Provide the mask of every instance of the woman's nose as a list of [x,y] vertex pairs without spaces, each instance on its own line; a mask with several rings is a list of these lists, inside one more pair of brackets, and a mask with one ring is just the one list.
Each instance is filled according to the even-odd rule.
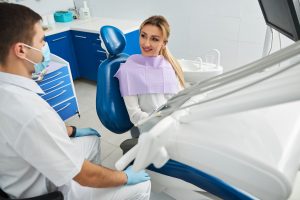
[[150,40],[146,39],[144,45],[146,46],[150,46]]

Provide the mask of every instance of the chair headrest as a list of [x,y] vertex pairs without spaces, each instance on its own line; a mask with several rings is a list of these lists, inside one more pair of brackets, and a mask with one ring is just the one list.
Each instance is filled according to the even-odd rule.
[[113,26],[107,26],[109,25],[101,27],[100,31],[100,35],[101,39],[104,44],[106,48],[106,49],[110,55],[116,55],[122,52],[124,49],[126,45],[126,40],[124,35],[122,31],[117,28]]

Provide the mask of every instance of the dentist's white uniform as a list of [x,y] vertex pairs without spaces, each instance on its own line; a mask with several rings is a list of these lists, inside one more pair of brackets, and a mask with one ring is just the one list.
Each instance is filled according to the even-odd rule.
[[44,93],[39,86],[31,79],[11,74],[0,72],[0,161],[0,188],[15,198],[23,198],[35,196],[47,193],[58,189],[63,192],[65,199],[69,200],[96,199],[149,199],[150,193],[150,181],[131,186],[104,189],[98,189],[82,187],[72,179],[80,172],[84,160],[86,159],[98,164],[100,160],[99,138],[94,136],[89,136],[70,140],[67,134],[66,128],[64,123],[58,115],[47,102],[42,99],[37,93]]

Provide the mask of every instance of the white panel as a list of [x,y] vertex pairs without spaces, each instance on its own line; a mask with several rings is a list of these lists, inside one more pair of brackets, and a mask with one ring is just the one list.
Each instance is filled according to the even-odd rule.
[[266,27],[265,22],[262,18],[260,19],[255,20],[245,19],[241,19],[240,31],[239,36],[239,41],[244,42],[249,42],[261,45],[264,43]]
[[188,5],[192,12],[188,12],[191,14],[197,13],[198,14],[205,15],[213,17],[216,16],[220,17],[221,16],[226,17],[239,18],[240,14],[239,9],[240,11],[241,1],[239,0],[190,0],[184,2]]
[[54,12],[58,10],[67,10],[68,8],[72,8],[74,7],[73,0],[62,0],[64,1],[58,0],[38,0],[40,1],[34,0],[12,0],[13,1],[19,4],[21,4],[29,7],[41,15],[49,14]]
[[[221,51],[222,57],[221,63],[225,68],[225,70],[239,66],[240,63],[245,63],[256,57],[258,53],[250,46],[244,46],[251,49],[244,49],[245,53],[239,53],[238,42],[249,42],[258,45],[264,42],[265,28],[263,17],[259,5],[257,1],[249,0],[191,0],[179,1],[167,0],[161,1],[157,0],[147,1],[134,0],[122,1],[113,0],[107,1],[91,0],[87,0],[92,16],[126,19],[132,19],[143,20],[152,15],[164,15],[168,20],[171,26],[171,35],[168,46],[175,57],[180,58],[192,59],[196,57],[201,53],[213,48],[217,48]],[[75,0],[77,7],[82,6],[82,0]],[[239,54],[243,57],[238,58]]]
[[255,21],[257,17],[258,18],[263,19],[263,15],[260,8],[259,4],[257,0],[256,1],[250,0],[243,0],[241,6],[240,15],[241,13],[241,18],[245,19],[249,19]]
[[240,66],[244,65],[261,58],[263,49],[263,44],[259,44],[246,42],[239,42],[238,47],[238,54],[237,59],[238,57],[238,66]]

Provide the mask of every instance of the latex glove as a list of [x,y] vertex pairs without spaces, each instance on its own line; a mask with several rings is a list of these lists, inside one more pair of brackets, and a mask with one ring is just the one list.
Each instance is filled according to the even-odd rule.
[[148,174],[143,170],[137,172],[133,171],[132,166],[129,166],[124,172],[126,173],[127,177],[127,181],[126,185],[132,185],[142,182],[149,180],[150,180],[150,178]]
[[99,137],[101,136],[95,129],[89,128],[77,128],[75,133],[75,137],[90,136],[94,135]]

